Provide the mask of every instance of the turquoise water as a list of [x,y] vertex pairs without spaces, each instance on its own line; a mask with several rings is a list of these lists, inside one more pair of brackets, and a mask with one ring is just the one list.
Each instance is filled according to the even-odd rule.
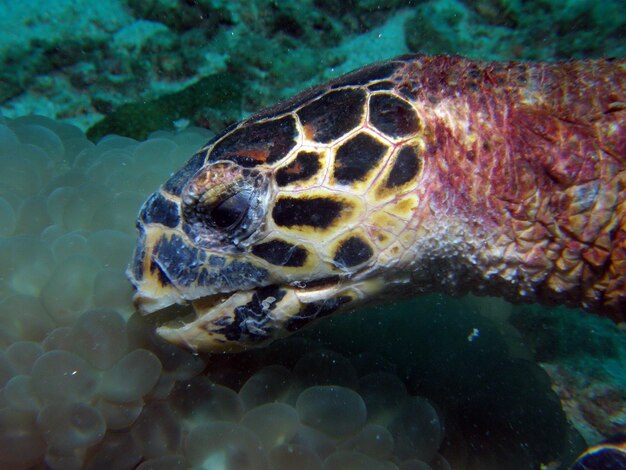
[[236,355],[195,355],[160,342],[152,333],[154,325],[134,313],[124,271],[134,246],[136,212],[146,197],[215,133],[229,124],[302,89],[371,62],[409,52],[456,53],[475,58],[549,60],[626,55],[626,21],[621,2],[568,1],[390,2],[172,2],[53,0],[44,4],[0,2],[0,111],[0,350],[0,468],[73,468],[340,469],[434,469],[565,468],[583,448],[626,428],[626,344],[624,332],[608,321],[573,310],[511,305],[496,299],[432,296],[334,318],[267,349]]

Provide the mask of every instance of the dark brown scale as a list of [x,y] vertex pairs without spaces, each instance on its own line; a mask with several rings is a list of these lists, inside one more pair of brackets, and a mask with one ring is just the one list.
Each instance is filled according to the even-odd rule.
[[421,160],[414,148],[409,146],[406,146],[401,149],[396,158],[393,166],[386,181],[385,186],[389,189],[400,186],[412,180],[419,172],[421,164]]
[[280,102],[253,115],[249,120],[259,120],[273,117],[284,114],[290,113],[322,95],[328,91],[328,84],[323,84],[309,89],[308,89],[286,100]]
[[[251,120],[258,120],[289,113],[314,100],[330,90],[351,86],[366,85],[372,81],[390,79],[400,66],[402,66],[402,60],[410,60],[410,57],[400,57],[393,61],[372,65],[340,77],[325,84],[308,89],[295,96],[266,109],[252,116]],[[388,84],[394,84],[390,81],[380,82]]]
[[300,152],[293,161],[286,166],[279,168],[276,173],[276,181],[278,185],[282,187],[294,182],[308,179],[317,173],[321,169],[320,158],[319,154],[312,152]]
[[[163,186],[164,191],[176,196],[180,196],[184,187],[192,176],[204,165],[206,158],[206,151],[200,151],[191,158],[182,168],[169,178]],[[210,143],[206,145],[210,145]]]
[[400,61],[389,61],[387,62],[374,64],[360,69],[354,72],[350,73],[332,81],[330,85],[333,90],[344,86],[354,86],[365,85],[376,80],[383,80],[391,78],[397,70],[402,64]]
[[351,301],[353,299],[349,296],[338,296],[340,297],[330,298],[325,300],[303,304],[302,309],[286,323],[285,327],[287,331],[295,331],[300,329],[311,322],[336,312],[342,305]]
[[306,250],[301,247],[290,244],[281,240],[273,240],[268,242],[255,245],[252,249],[253,254],[261,258],[274,265],[280,266],[297,267],[303,266],[306,262],[308,254]]
[[290,116],[285,116],[279,119],[246,125],[234,131],[217,144],[210,153],[210,162],[222,160],[230,160],[244,167],[253,167],[260,164],[273,163],[285,157],[296,144],[297,131],[294,118]]
[[341,268],[350,267],[354,267],[367,261],[372,257],[373,252],[370,246],[359,237],[353,236],[341,242],[339,247],[335,254],[334,259],[335,265]]
[[405,137],[415,133],[419,130],[420,125],[419,120],[414,109],[406,102],[390,94],[376,94],[371,96],[369,105],[370,111],[369,119],[372,125],[383,133],[391,137]]
[[321,143],[328,143],[341,137],[361,123],[365,110],[365,92],[360,89],[344,89],[330,92],[298,111],[298,115],[304,128],[306,137]]
[[368,134],[359,134],[343,144],[336,152],[334,166],[334,176],[340,184],[349,184],[355,181],[361,180],[367,175],[370,170],[376,166],[386,153],[387,147]]
[[150,264],[150,271],[153,275],[156,271],[157,277],[157,278],[162,287],[166,286],[171,285],[171,281],[159,266],[156,262],[157,261],[152,260]]
[[138,237],[136,250],[133,256],[133,259],[131,264],[132,272],[134,279],[138,281],[142,279],[144,274],[144,259],[146,255],[146,238],[145,231],[142,225],[138,222],[137,228],[139,235]]
[[178,286],[189,286],[197,279],[200,271],[201,263],[206,257],[205,253],[194,246],[188,245],[179,235],[174,235],[169,238],[165,236],[161,236],[159,240],[155,245],[152,255],[154,264],[155,262],[167,279]]
[[140,219],[145,223],[158,223],[171,228],[178,226],[180,219],[178,206],[164,197],[159,193],[154,193],[148,201],[144,205],[140,213]]
[[292,227],[299,226],[308,226],[323,229],[327,228],[333,224],[339,217],[344,207],[343,203],[333,199],[321,197],[305,198],[282,197],[277,201],[272,212],[272,216],[276,224],[280,226]]
[[392,90],[394,89],[396,85],[394,82],[390,81],[380,81],[382,82],[378,82],[368,85],[368,89],[371,91],[385,91]]
[[[405,82],[397,86],[397,92],[405,98],[411,100],[417,100],[418,96],[418,91],[415,84],[407,82]],[[434,100],[434,94],[433,97]]]

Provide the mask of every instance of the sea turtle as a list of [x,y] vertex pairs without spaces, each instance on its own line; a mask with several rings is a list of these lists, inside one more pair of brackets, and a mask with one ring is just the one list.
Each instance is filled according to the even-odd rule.
[[159,326],[158,333],[167,340],[199,351],[236,350],[264,344],[331,313],[366,302],[435,291],[500,296],[512,301],[574,305],[624,321],[626,312],[626,60],[597,60],[560,63],[479,62],[459,57],[412,55],[374,64],[307,91],[228,128],[205,145],[145,203],[138,218],[139,241],[128,274],[136,289],[135,300],[140,311],[147,314],[175,303],[193,302],[195,316]]

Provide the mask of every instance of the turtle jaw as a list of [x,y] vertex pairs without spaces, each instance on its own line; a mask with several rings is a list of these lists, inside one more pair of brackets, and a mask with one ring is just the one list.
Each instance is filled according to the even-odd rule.
[[325,316],[349,309],[381,292],[384,286],[383,280],[379,277],[360,281],[353,281],[332,279],[298,287],[291,285],[273,285],[246,290],[235,291],[227,294],[215,294],[192,302],[196,318],[188,322],[175,321],[164,324],[157,329],[157,334],[169,342],[195,351],[206,352],[237,352],[266,345],[277,339],[288,335],[315,322]]

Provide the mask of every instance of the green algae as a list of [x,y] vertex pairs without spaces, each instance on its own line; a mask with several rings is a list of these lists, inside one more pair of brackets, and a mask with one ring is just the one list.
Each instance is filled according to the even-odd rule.
[[93,141],[97,141],[106,135],[115,134],[128,136],[142,141],[152,132],[159,130],[172,130],[176,128],[175,122],[197,113],[199,109],[205,110],[205,116],[213,116],[217,118],[223,113],[234,118],[239,111],[240,95],[243,84],[241,80],[228,73],[218,73],[202,79],[181,91],[140,103],[130,103],[121,106],[88,130],[87,137]]

